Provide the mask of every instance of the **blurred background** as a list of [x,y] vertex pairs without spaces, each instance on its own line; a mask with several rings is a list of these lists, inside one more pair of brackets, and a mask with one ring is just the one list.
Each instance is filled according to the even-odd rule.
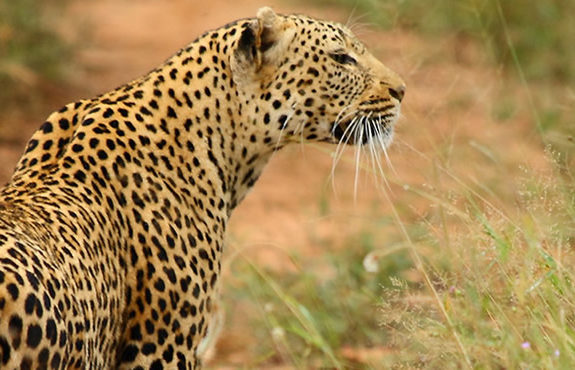
[[226,325],[209,368],[461,368],[572,368],[575,364],[575,296],[573,267],[575,240],[575,183],[573,178],[575,121],[575,0],[463,0],[459,1],[375,0],[235,0],[168,0],[81,1],[77,0],[0,0],[0,183],[7,182],[28,138],[48,114],[68,102],[105,92],[147,72],[204,31],[242,17],[252,17],[260,6],[271,5],[279,13],[302,13],[347,24],[380,60],[403,76],[408,87],[384,179],[364,154],[357,174],[354,149],[349,149],[331,177],[334,147],[316,145],[294,146],[276,154],[259,183],[233,216],[228,237],[223,291]]

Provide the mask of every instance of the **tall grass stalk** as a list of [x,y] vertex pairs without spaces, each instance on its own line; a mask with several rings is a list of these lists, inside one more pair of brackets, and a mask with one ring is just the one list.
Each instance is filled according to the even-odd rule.
[[508,25],[501,4],[500,0],[496,0],[496,6],[498,19],[502,27],[505,39],[506,45],[512,58],[513,64],[518,74],[521,83],[528,99],[528,105],[535,122],[537,130],[540,135],[542,140],[545,140],[544,132],[539,113],[536,107],[536,104],[532,94],[523,68],[518,56],[516,48],[510,34]]

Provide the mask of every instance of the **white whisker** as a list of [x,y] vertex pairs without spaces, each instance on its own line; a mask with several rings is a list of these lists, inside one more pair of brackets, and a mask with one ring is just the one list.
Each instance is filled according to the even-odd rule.
[[358,110],[356,110],[349,112],[344,115],[342,115],[343,113],[349,106],[345,108],[338,114],[338,115],[334,121],[334,124],[332,128],[332,135],[335,131],[335,130],[341,122],[342,121],[348,117],[352,115],[353,115],[357,114]]
[[[336,149],[336,157],[338,161],[340,159],[339,158],[343,152],[345,146],[344,146],[348,141],[351,136],[353,129],[354,125],[357,124],[357,118],[354,118],[348,125],[345,130],[338,142]],[[338,154],[339,151],[339,156]]]
[[372,169],[374,174],[377,186],[379,177],[385,180],[385,175],[381,164],[379,156],[379,152],[380,152],[376,146],[378,144],[377,137],[375,137],[379,135],[377,124],[378,123],[370,122],[369,125],[370,139],[369,143],[372,162]]
[[358,182],[359,174],[360,162],[362,146],[361,144],[363,140],[363,124],[365,124],[366,117],[361,117],[360,124],[356,126],[356,132],[359,128],[359,137],[357,133],[355,134],[356,142],[355,140],[356,150],[355,161],[356,169],[355,167],[354,188],[354,200],[356,203],[357,199]]
[[[385,129],[381,127],[383,124],[381,118],[380,118],[375,126],[377,143],[379,144],[379,152],[384,154],[387,163],[393,170],[393,167],[387,154],[387,151],[385,141],[384,143],[385,137]],[[380,161],[380,166],[381,164],[381,159]]]
[[293,108],[295,108],[296,103],[292,105],[292,112],[288,115],[281,128],[280,129],[280,133],[277,140],[274,148],[274,152],[277,151],[284,132],[287,127],[289,122],[293,117],[295,114],[295,110],[293,110]]
[[387,150],[387,146],[384,140],[386,139],[387,132],[388,130],[386,124],[388,123],[383,121],[380,113],[379,117],[380,121],[380,124],[378,128],[380,130],[380,134],[378,136],[379,141],[386,160],[386,162],[391,170],[394,174],[396,176],[398,176],[397,172],[392,164],[389,156]]
[[[337,145],[334,158],[335,158],[334,165],[332,169],[333,171],[339,160],[351,135],[352,131],[353,131],[353,127],[356,123],[358,118],[356,117],[352,119],[352,120],[348,125],[344,131]],[[358,111],[354,111],[355,114]]]
[[[373,161],[373,153],[372,151],[373,147],[371,138],[372,134],[371,129],[371,117],[373,113],[369,112],[365,118],[364,123],[362,129],[362,133],[366,138],[362,138],[361,145],[363,151],[367,152],[366,157],[372,165],[372,175],[374,174]],[[364,171],[365,179],[367,180],[369,179],[370,171]],[[365,140],[365,146],[364,142]]]
[[331,177],[332,187],[335,192],[335,171],[344,154],[346,146],[353,140],[353,144],[356,146],[354,157],[355,166],[354,175],[354,201],[357,201],[359,186],[360,171],[362,168],[362,152],[365,151],[364,157],[368,157],[370,162],[366,168],[372,167],[368,170],[363,173],[367,176],[371,173],[375,176],[375,184],[378,189],[382,187],[392,190],[385,173],[381,156],[382,151],[385,158],[386,163],[396,176],[398,174],[392,164],[387,151],[387,146],[391,137],[392,131],[389,127],[390,122],[382,117],[381,113],[377,113],[377,117],[373,118],[374,113],[370,112],[365,115],[358,114],[358,110],[348,111],[349,107],[346,107],[339,113],[334,122],[332,130],[332,135],[338,127],[341,130],[340,124],[350,116],[355,115],[345,128],[337,143],[333,156],[333,162],[330,177]]
[[[375,127],[377,134],[378,143],[379,143],[382,150],[384,152],[389,164],[391,168],[393,168],[389,162],[389,158],[387,156],[385,145],[382,138],[383,134],[381,126],[380,128],[381,123],[381,119],[380,119]],[[387,189],[391,191],[391,187],[388,181],[382,166],[379,155],[376,157],[381,177]]]
[[374,175],[375,175],[376,171],[375,164],[375,158],[373,142],[373,133],[372,128],[371,121],[367,121],[366,124],[366,134],[368,138],[367,143],[366,143],[368,147],[367,149],[369,156],[369,161],[371,166],[371,170]]
[[358,124],[359,120],[358,117],[354,117],[348,125],[344,131],[337,145],[333,161],[331,175],[332,187],[335,191],[335,169],[342,156],[346,146],[349,140],[353,135],[355,128]]

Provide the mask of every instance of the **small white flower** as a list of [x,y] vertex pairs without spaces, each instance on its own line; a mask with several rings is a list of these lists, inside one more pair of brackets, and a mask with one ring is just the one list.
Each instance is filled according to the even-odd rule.
[[523,342],[521,345],[522,348],[525,349],[530,349],[531,345],[530,343],[526,341],[527,342]]
[[368,254],[364,258],[363,262],[363,266],[366,271],[370,273],[377,273],[379,270],[379,258],[376,253],[372,252]]
[[274,340],[278,340],[283,339],[283,338],[285,335],[285,331],[283,328],[279,327],[274,327],[272,330],[271,334]]

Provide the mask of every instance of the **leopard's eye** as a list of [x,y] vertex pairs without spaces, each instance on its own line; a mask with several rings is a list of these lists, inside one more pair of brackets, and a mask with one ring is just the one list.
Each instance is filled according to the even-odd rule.
[[338,63],[343,64],[353,65],[357,64],[357,62],[354,58],[347,54],[343,53],[330,53],[329,55],[332,59]]

